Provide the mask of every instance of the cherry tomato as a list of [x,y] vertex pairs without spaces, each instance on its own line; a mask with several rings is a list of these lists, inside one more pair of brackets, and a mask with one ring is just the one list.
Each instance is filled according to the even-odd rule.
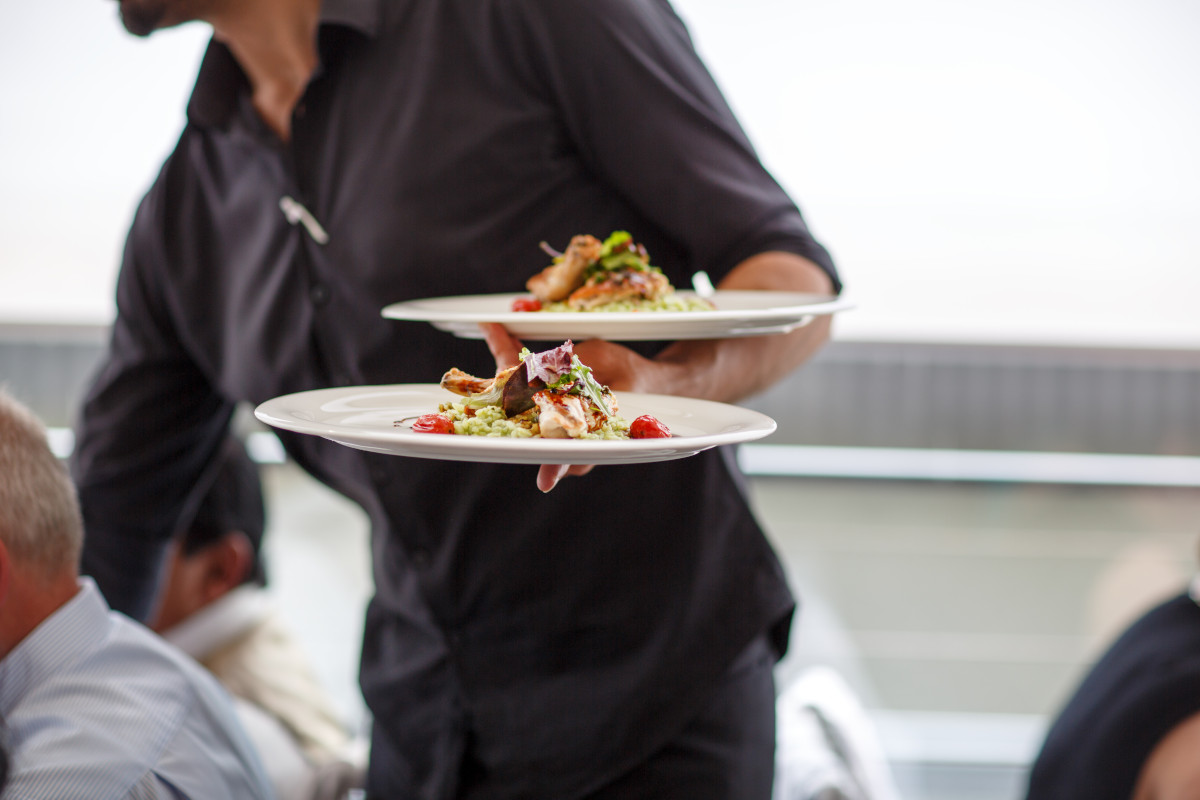
[[539,311],[542,307],[540,301],[533,297],[517,297],[512,303],[511,310],[515,312],[526,312]]
[[413,424],[412,431],[420,433],[433,433],[454,434],[454,429],[453,421],[448,417],[442,414],[433,413],[420,416]]
[[668,427],[657,419],[649,415],[642,415],[632,421],[629,427],[629,436],[633,439],[656,438],[669,438],[671,433]]

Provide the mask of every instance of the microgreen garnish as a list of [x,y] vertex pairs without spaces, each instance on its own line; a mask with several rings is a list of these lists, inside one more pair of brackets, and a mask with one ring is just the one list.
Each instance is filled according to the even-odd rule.
[[604,388],[594,379],[591,368],[584,365],[574,353],[572,343],[568,340],[564,345],[541,353],[531,353],[527,348],[523,348],[519,356],[526,369],[526,375],[529,382],[539,377],[549,388],[563,390],[571,387],[572,391],[576,388],[607,415],[612,414],[604,399]]

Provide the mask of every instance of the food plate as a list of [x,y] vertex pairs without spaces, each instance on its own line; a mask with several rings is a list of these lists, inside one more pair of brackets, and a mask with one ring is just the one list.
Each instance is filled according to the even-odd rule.
[[262,422],[288,431],[316,435],[353,448],[379,453],[444,460],[524,464],[633,464],[684,458],[715,446],[755,440],[771,434],[777,428],[774,420],[760,413],[733,405],[665,395],[617,393],[620,415],[630,420],[649,413],[670,427],[674,435],[668,439],[600,440],[521,439],[423,433],[410,431],[411,419],[398,428],[395,421],[437,411],[438,403],[461,398],[434,384],[404,384],[321,389],[281,396],[259,405],[254,414]]
[[[395,303],[385,307],[381,315],[391,319],[428,322],[461,338],[483,338],[477,326],[485,322],[501,323],[518,339],[553,340],[599,338],[615,341],[634,341],[726,338],[786,333],[810,322],[815,316],[831,314],[851,308],[853,303],[839,297],[791,292],[718,290],[709,297],[717,309],[706,311],[596,312],[511,312],[512,300],[529,294],[500,294],[431,298]],[[696,296],[692,291],[680,291],[683,297]]]

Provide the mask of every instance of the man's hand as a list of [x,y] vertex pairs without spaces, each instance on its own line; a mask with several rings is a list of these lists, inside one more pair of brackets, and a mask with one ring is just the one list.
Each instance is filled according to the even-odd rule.
[[518,363],[519,355],[523,345],[520,340],[508,333],[507,329],[496,323],[481,323],[480,327],[488,347],[496,362],[497,371],[511,367]]
[[[573,342],[574,350],[582,363],[591,368],[596,380],[616,392],[621,391],[646,392],[653,391],[654,379],[658,364],[623,346],[603,340],[594,339],[581,342]],[[479,326],[483,332],[490,351],[495,359],[497,370],[508,368],[518,363],[522,342],[513,336],[501,325],[494,323],[484,323]]]
[[[480,326],[490,351],[496,360],[497,370],[508,368],[518,363],[520,352],[523,346],[520,340],[514,337],[501,325],[493,323],[485,323]],[[563,477],[570,475],[579,476],[591,471],[594,465],[570,465],[548,464],[540,467],[537,479],[537,488],[545,493],[551,491]]]
[[[830,317],[821,317],[789,334],[715,340],[684,340],[669,345],[651,360],[621,345],[599,339],[575,343],[575,350],[582,362],[591,368],[597,381],[617,392],[657,393],[734,403],[767,389],[813,355],[829,337]],[[817,266],[791,253],[765,252],[743,261],[722,280],[718,288],[736,290],[779,290],[830,295],[834,289],[828,276]],[[485,324],[481,327],[499,369],[516,365],[522,344],[499,324]],[[547,492],[565,475],[580,475],[590,471],[591,466],[544,465],[538,475],[538,487]]]

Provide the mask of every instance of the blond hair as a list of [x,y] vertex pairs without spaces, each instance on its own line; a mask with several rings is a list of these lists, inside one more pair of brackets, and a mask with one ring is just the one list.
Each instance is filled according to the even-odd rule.
[[83,535],[83,529],[78,501],[74,486],[65,467],[51,451],[44,426],[31,412],[0,386],[0,538],[13,560],[48,577],[56,576],[67,570],[74,571],[78,568]]

